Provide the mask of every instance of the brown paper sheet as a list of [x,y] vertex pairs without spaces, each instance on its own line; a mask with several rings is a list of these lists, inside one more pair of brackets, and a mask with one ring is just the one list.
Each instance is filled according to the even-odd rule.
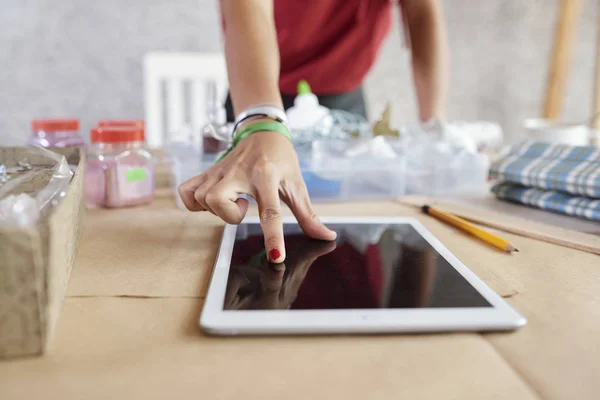
[[170,193],[163,192],[150,207],[108,210],[102,209],[89,211],[83,228],[81,242],[68,290],[68,296],[129,296],[152,297],[200,297],[205,291],[205,284],[215,259],[223,227],[221,220],[208,213],[191,213],[176,209]]
[[[196,325],[201,308],[197,299],[70,298],[61,318],[53,352],[43,360],[0,365],[0,387],[6,378],[10,394],[21,397],[42,393],[71,394],[89,393],[102,399],[118,393],[123,397],[159,397],[210,394],[209,398],[258,397],[311,398],[323,392],[323,398],[389,398],[403,393],[410,398],[503,398],[595,399],[600,391],[600,369],[595,350],[600,331],[600,273],[598,256],[510,233],[502,234],[520,248],[519,254],[506,255],[433,218],[421,214],[415,207],[393,202],[317,205],[318,215],[383,215],[416,217],[466,265],[528,318],[529,324],[515,333],[478,335],[472,334],[368,337],[215,339],[201,336]],[[222,223],[207,214],[192,214],[175,209],[171,197],[163,193],[151,207],[110,211],[102,210],[89,213],[68,294],[78,296],[204,297],[221,234]],[[317,391],[316,382],[327,391]],[[102,392],[89,391],[101,386]],[[65,382],[59,376],[71,376]]]
[[[68,296],[204,297],[222,234],[223,224],[219,219],[208,213],[191,213],[175,208],[171,192],[162,190],[153,204],[149,207],[114,210],[95,210],[88,213],[83,229],[81,243],[68,290]],[[402,206],[394,202],[380,202],[375,206],[371,203],[359,203],[344,205],[316,205],[319,215],[408,215],[424,219],[426,225],[432,222],[411,208]],[[446,245],[459,257],[465,257],[471,254],[503,260],[504,254],[479,243],[473,243],[471,238],[447,234]],[[515,292],[482,262],[471,266],[474,271],[502,296],[509,296]],[[433,221],[434,232],[453,232]],[[249,209],[249,215],[257,215],[256,207]]]
[[67,299],[52,354],[40,359],[0,364],[0,384],[3,400],[44,398],[127,399],[289,399],[391,399],[400,397],[410,399],[537,399],[536,395],[486,341],[476,334],[334,337],[215,338],[201,335],[197,323],[202,301],[195,299]]
[[553,246],[542,242],[535,242],[523,249],[527,254],[516,268],[505,268],[501,275],[507,282],[520,282],[519,293],[510,299],[513,306],[528,318],[528,325],[513,335],[494,334],[487,336],[490,341],[509,363],[546,399],[597,399],[600,392],[600,366],[597,348],[600,336],[600,261],[596,255]]

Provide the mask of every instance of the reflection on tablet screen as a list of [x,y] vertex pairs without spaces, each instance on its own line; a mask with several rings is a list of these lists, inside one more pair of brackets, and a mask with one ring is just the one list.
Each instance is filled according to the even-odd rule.
[[333,224],[328,226],[339,234],[336,242],[316,241],[305,236],[296,224],[284,224],[287,257],[285,263],[277,265],[267,263],[262,232],[258,224],[242,224],[238,228],[227,285],[224,308],[228,310],[265,310],[269,309],[314,310],[339,309],[414,308],[465,307],[492,307],[410,224]]

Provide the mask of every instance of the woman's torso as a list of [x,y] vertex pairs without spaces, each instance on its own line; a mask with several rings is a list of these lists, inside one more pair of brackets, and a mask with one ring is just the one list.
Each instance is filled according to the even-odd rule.
[[380,47],[391,26],[392,4],[391,0],[275,0],[275,17],[281,61],[280,89],[283,94],[295,94],[298,81],[306,79],[316,94],[337,94],[351,91],[360,86],[365,76],[374,62]]

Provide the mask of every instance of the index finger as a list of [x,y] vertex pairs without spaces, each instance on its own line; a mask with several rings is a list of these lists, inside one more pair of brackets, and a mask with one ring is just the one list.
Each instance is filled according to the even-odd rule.
[[258,204],[260,223],[264,234],[265,248],[267,252],[269,262],[276,263],[282,263],[285,259],[285,250],[283,230],[283,224],[281,212],[281,207],[277,183],[271,181],[263,186],[257,188],[258,192],[256,198]]

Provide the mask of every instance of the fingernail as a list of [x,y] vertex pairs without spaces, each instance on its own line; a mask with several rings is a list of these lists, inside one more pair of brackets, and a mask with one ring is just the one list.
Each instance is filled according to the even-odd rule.
[[269,260],[270,262],[274,262],[281,257],[281,253],[280,252],[278,249],[275,248],[269,251]]

